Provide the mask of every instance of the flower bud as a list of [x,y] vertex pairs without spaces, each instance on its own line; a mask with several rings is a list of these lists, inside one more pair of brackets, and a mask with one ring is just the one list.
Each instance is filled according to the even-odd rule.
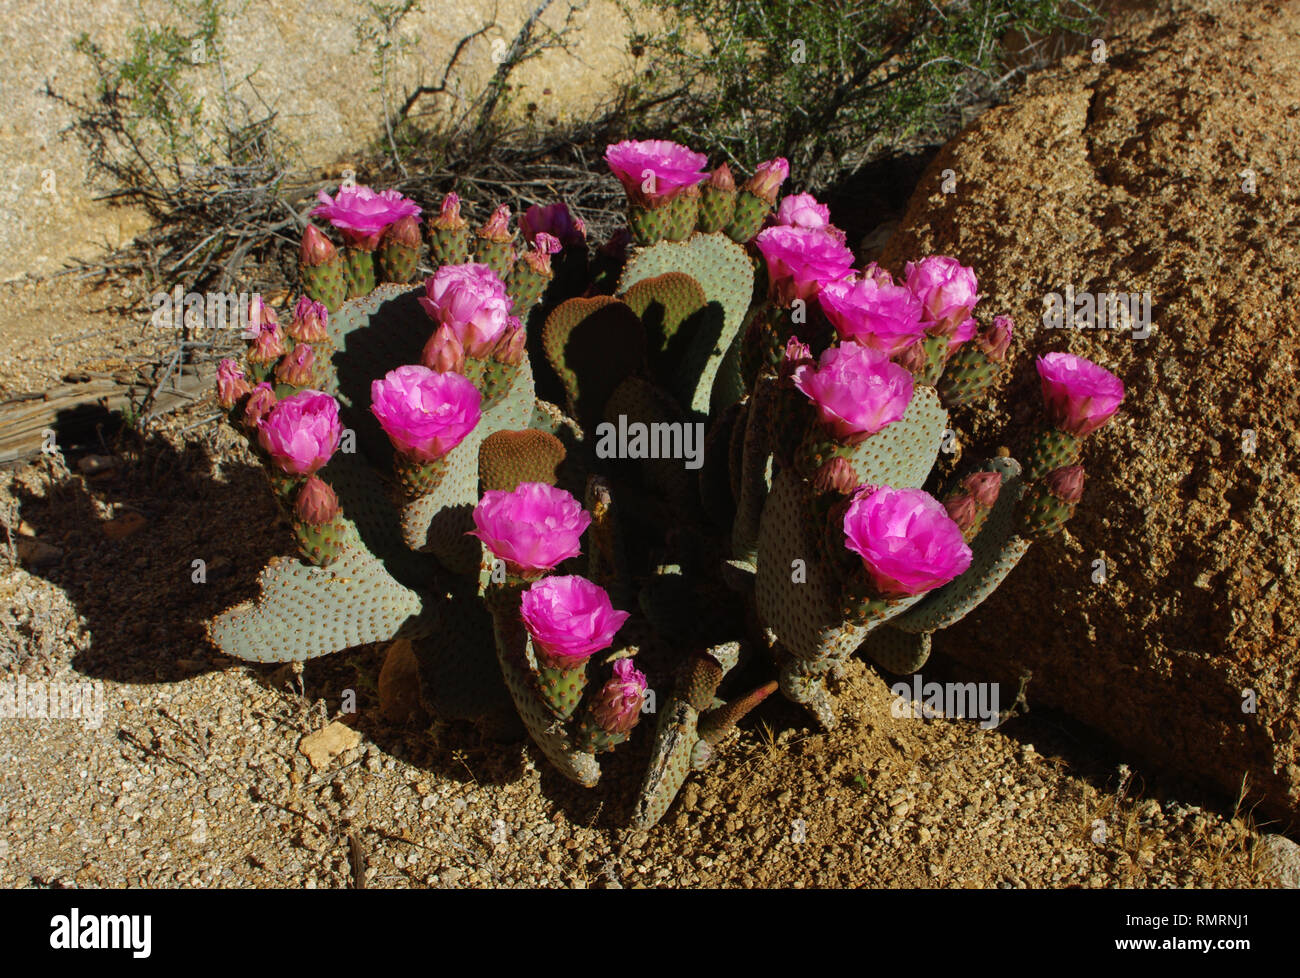
[[639,720],[647,686],[646,676],[636,669],[630,657],[616,660],[613,668],[614,676],[608,680],[597,695],[591,709],[592,716],[598,725],[607,732],[617,734],[628,734]]
[[944,502],[944,507],[950,519],[957,525],[964,535],[968,532],[975,522],[978,516],[976,501],[970,493],[962,493]]
[[245,424],[252,428],[257,428],[263,419],[275,406],[277,402],[272,385],[268,382],[262,382],[253,389],[245,406],[243,419]]
[[320,525],[332,521],[338,514],[339,506],[336,494],[331,487],[316,475],[311,475],[298,492],[294,506],[295,517],[301,522],[312,525]]
[[440,373],[462,372],[465,362],[465,352],[463,346],[449,325],[441,325],[434,333],[423,349],[420,360],[421,364]]
[[724,191],[735,191],[736,185],[728,165],[724,162],[717,167],[709,176],[706,185],[714,189]]
[[460,214],[460,197],[454,193],[448,193],[444,198],[439,215],[430,222],[430,226],[435,228],[456,229],[467,227],[468,223]]
[[509,223],[511,216],[511,210],[509,206],[501,203],[492,213],[487,220],[477,231],[478,236],[493,242],[503,243],[511,240],[511,233],[509,227]]
[[418,249],[421,243],[418,218],[408,214],[394,223],[387,228],[383,235],[384,240],[409,248]]
[[1013,327],[1013,321],[1009,315],[997,315],[990,325],[979,330],[976,335],[975,341],[980,350],[991,360],[998,362],[1004,361],[1011,342]]
[[295,306],[292,320],[286,331],[296,341],[307,343],[317,343],[329,340],[326,328],[329,316],[328,310],[322,303],[314,301],[307,296],[302,296]]
[[1001,475],[997,472],[989,471],[982,471],[970,474],[962,482],[963,486],[980,506],[986,509],[992,508],[997,501],[1002,481]]
[[1045,480],[1048,491],[1056,498],[1063,502],[1072,504],[1078,502],[1082,497],[1085,478],[1085,472],[1082,465],[1073,465],[1054,470],[1047,475]]
[[781,186],[789,175],[789,162],[784,158],[778,158],[759,164],[754,174],[745,185],[744,189],[771,204],[775,203]]
[[498,341],[493,351],[493,358],[499,362],[509,365],[519,365],[522,361],[526,346],[526,335],[521,321],[516,317],[510,316],[509,325]]
[[232,408],[239,398],[248,393],[251,389],[246,379],[245,371],[233,359],[223,359],[218,366],[216,377],[218,400],[221,407],[228,410]]
[[303,265],[314,267],[332,262],[336,256],[336,248],[323,233],[312,224],[308,224],[303,234],[300,252],[300,258]]
[[293,350],[282,358],[276,366],[275,375],[277,381],[295,387],[304,388],[312,386],[315,362],[315,355],[311,345],[302,343],[295,346]]
[[857,475],[852,466],[847,460],[837,455],[832,457],[819,468],[813,480],[813,488],[820,493],[831,492],[846,495],[851,494],[858,484]]

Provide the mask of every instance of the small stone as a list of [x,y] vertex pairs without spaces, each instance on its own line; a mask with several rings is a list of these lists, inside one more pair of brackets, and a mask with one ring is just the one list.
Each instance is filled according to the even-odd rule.
[[316,770],[323,770],[334,757],[357,746],[360,741],[360,733],[340,722],[336,721],[321,730],[303,737],[298,749],[305,755]]
[[147,526],[147,521],[143,515],[135,512],[128,511],[117,517],[101,524],[102,532],[111,540],[120,540],[130,536]]
[[98,455],[93,454],[82,457],[77,463],[77,469],[84,475],[92,477],[97,475],[101,475],[118,467],[120,460],[114,456]]
[[1270,834],[1262,837],[1259,843],[1262,853],[1261,863],[1265,878],[1285,888],[1300,889],[1300,845],[1281,835]]
[[17,536],[15,542],[15,548],[20,562],[27,567],[32,568],[47,566],[59,561],[63,555],[63,549],[38,539],[26,536]]

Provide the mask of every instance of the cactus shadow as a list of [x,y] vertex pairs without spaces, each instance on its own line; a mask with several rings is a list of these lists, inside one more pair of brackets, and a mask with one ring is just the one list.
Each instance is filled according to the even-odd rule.
[[[208,448],[193,440],[178,448],[157,434],[144,437],[125,429],[112,445],[102,441],[94,450],[113,453],[119,464],[98,476],[75,475],[33,490],[14,485],[21,516],[41,538],[59,546],[60,558],[33,570],[66,592],[89,636],[89,642],[73,655],[72,668],[88,677],[130,683],[174,682],[217,667],[218,658],[207,640],[205,623],[223,610],[255,595],[257,574],[271,556],[292,550],[292,534],[271,500],[260,465],[223,460],[218,471]],[[218,527],[254,526],[275,528],[254,534],[217,532]],[[84,452],[64,448],[73,470]]]

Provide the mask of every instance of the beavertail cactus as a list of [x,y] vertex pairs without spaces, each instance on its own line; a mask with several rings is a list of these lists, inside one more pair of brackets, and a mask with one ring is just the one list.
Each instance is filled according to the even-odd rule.
[[[1013,359],[1014,327],[1007,315],[988,316],[974,269],[949,256],[922,256],[895,275],[856,261],[827,206],[807,193],[780,196],[790,168],[783,158],[759,164],[745,181],[676,142],[626,141],[607,147],[606,162],[627,193],[628,227],[588,248],[586,225],[565,203],[533,204],[515,220],[509,203],[466,204],[449,192],[420,232],[421,206],[395,192],[345,186],[313,209],[336,233],[307,224],[299,251],[303,296],[280,313],[258,299],[251,305],[245,360],[220,363],[216,399],[266,470],[272,493],[293,529],[298,557],[275,559],[259,576],[260,595],[213,620],[209,634],[222,651],[253,662],[297,660],[405,638],[419,666],[419,698],[435,717],[474,720],[488,737],[526,734],[562,774],[587,787],[600,780],[600,755],[636,735],[640,717],[655,713],[644,780],[628,807],[633,825],[655,825],[692,772],[705,772],[743,718],[777,690],[831,728],[840,714],[833,688],[847,657],[859,651],[892,672],[921,668],[939,632],[972,611],[1004,580],[1033,543],[1059,532],[1083,499],[1083,442],[1117,411],[1124,385],[1101,367],[1064,352],[1039,358],[1046,421],[1021,464],[1006,452],[958,471],[934,471],[955,411],[967,411],[998,388]],[[411,283],[426,242],[433,273]]]

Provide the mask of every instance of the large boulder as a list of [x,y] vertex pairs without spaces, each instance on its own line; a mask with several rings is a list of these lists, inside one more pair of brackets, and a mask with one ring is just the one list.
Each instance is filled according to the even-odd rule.
[[[1300,824],[1300,747],[1297,553],[1300,548],[1300,449],[1297,365],[1300,288],[1300,5],[1203,0],[1177,3],[1156,19],[1105,40],[1105,62],[1095,64],[1088,51],[1032,78],[1020,94],[983,115],[934,159],[881,261],[893,270],[926,253],[951,254],[978,271],[987,313],[1010,312],[1018,325],[1010,376],[994,401],[1006,414],[996,425],[956,415],[968,459],[1004,444],[1023,452],[1041,416],[1034,355],[1057,349],[1082,354],[1117,372],[1129,390],[1121,415],[1089,441],[1085,498],[1065,534],[1033,549],[1003,587],[975,613],[934,642],[937,650],[1011,681],[1022,668],[1033,670],[1028,699],[1068,712],[1151,764],[1236,795],[1247,777],[1247,797],[1292,831]],[[1045,325],[1045,297],[1071,286],[1077,293],[1150,293],[1151,328],[1053,329]]]

